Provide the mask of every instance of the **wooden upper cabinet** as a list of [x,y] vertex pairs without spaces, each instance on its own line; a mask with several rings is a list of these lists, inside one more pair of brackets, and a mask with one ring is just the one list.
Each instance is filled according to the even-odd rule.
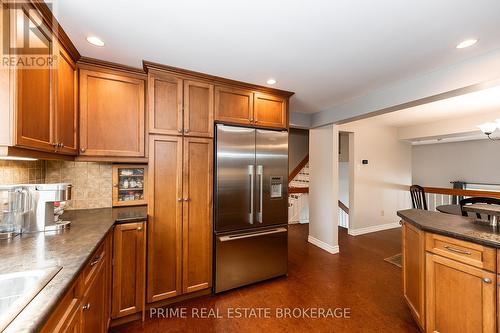
[[403,270],[403,296],[410,309],[411,313],[422,330],[425,328],[425,292],[424,288],[425,276],[425,251],[424,247],[425,241],[424,232],[408,223],[404,223],[402,230],[402,248]]
[[80,69],[80,155],[91,156],[145,157],[145,127],[144,123],[145,115],[144,103],[145,95],[144,80],[138,75],[122,73],[114,73],[105,71],[89,69]]
[[149,161],[148,170],[149,174],[148,199],[148,244],[147,287],[147,302],[154,302],[182,294],[181,282],[182,236],[182,137],[176,136],[167,136],[151,135],[149,141]]
[[148,94],[149,116],[149,133],[177,135],[182,134],[183,130],[183,121],[182,112],[183,82],[180,78],[170,75],[153,71],[148,74]]
[[213,101],[214,92],[213,85],[206,83],[188,80],[184,80],[184,134],[189,136],[208,137],[213,137],[214,124],[213,123],[214,119],[213,110],[214,105]]
[[145,285],[146,249],[146,226],[145,222],[118,224],[114,230],[113,255],[114,262],[113,271],[112,313],[111,314],[112,318],[117,318],[136,313],[142,311],[144,306]]
[[59,45],[58,52],[58,65],[56,70],[57,74],[57,97],[55,117],[55,140],[57,152],[72,154],[77,154],[77,126],[76,85],[77,76],[75,63],[63,48]]
[[434,254],[426,253],[426,332],[496,332],[496,274]]
[[271,127],[287,129],[287,100],[284,98],[279,96],[266,94],[258,92],[254,94],[254,121],[257,126]]
[[184,139],[183,184],[183,226],[182,230],[183,258],[183,293],[193,292],[211,287],[212,283],[212,197],[213,189],[212,185],[213,145],[212,140],[200,138],[186,138]]
[[[50,151],[54,151],[54,142],[53,119],[54,115],[53,108],[53,92],[55,89],[55,84],[53,68],[21,68],[17,69],[15,73],[16,109],[17,114],[16,137],[15,145],[27,148],[33,148],[39,150]],[[52,36],[48,28],[43,24],[39,24],[41,18],[36,18],[32,10],[28,16],[28,9],[23,7],[22,10],[17,11],[16,24],[11,25],[17,29],[14,33],[16,40],[22,42],[23,31],[20,27],[26,26],[22,22],[30,22],[30,28],[37,32],[32,33],[40,50],[40,55],[49,56],[54,53],[54,45],[52,40]]]
[[253,93],[252,91],[233,88],[222,86],[215,86],[215,119],[218,121],[238,124],[249,125],[253,123],[254,105]]

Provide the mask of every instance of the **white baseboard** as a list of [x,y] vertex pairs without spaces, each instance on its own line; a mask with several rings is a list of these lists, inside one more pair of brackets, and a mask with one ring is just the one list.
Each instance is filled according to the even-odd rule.
[[349,228],[348,233],[348,234],[352,236],[356,236],[365,234],[375,232],[391,229],[401,227],[401,226],[398,221],[394,223],[390,223],[379,225],[362,228],[355,229]]
[[339,252],[339,246],[332,246],[311,236],[309,234],[308,238],[308,242],[332,254],[340,253]]

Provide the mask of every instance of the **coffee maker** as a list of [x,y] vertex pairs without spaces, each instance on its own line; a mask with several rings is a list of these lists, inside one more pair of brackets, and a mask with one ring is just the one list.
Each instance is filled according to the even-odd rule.
[[60,221],[60,214],[54,209],[61,204],[71,199],[71,193],[72,185],[68,183],[54,183],[52,184],[41,184],[23,185],[27,191],[29,199],[29,206],[30,208],[25,215],[24,222],[23,232],[31,233],[36,232],[53,231],[63,229],[69,226],[70,221]]

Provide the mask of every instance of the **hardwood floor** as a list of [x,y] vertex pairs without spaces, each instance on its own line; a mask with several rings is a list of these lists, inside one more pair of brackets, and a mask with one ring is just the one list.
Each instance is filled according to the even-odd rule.
[[[331,255],[307,242],[308,225],[291,225],[289,233],[289,277],[279,278],[214,296],[207,296],[176,304],[177,308],[187,308],[187,318],[149,318],[149,312],[145,323],[136,322],[114,328],[112,332],[231,332],[419,332],[403,300],[401,282],[401,269],[384,261],[383,259],[400,252],[400,228],[354,237],[348,236],[345,229],[339,228],[340,254]],[[320,319],[302,318],[276,319],[275,308],[351,308],[351,318],[324,318]],[[256,318],[233,319],[227,318],[227,308],[271,308],[271,318]],[[206,308],[219,309],[222,319],[205,319],[191,318],[192,308]]]

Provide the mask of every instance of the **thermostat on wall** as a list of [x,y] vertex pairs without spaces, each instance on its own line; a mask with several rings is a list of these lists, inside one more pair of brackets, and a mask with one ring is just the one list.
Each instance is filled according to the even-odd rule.
[[362,160],[362,164],[367,165],[368,164],[368,160],[364,159],[366,160]]

